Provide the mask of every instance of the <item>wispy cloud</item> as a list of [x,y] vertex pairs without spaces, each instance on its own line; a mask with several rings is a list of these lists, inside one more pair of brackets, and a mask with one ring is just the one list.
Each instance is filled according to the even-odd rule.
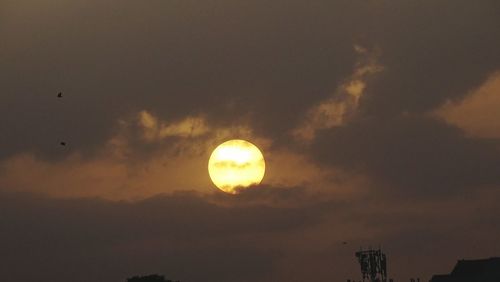
[[178,137],[185,138],[201,136],[208,133],[210,129],[206,123],[205,119],[201,117],[197,117],[189,116],[181,120],[168,123],[161,121],[152,114],[147,111],[141,111],[138,115],[138,122],[143,130],[143,138],[150,142],[161,140],[170,137]]
[[360,57],[351,76],[335,90],[332,95],[309,110],[304,120],[292,133],[295,138],[301,141],[309,142],[313,140],[318,130],[329,129],[344,124],[357,110],[361,97],[363,96],[368,78],[382,71],[384,67],[377,62],[379,51],[372,51],[355,44],[354,48]]

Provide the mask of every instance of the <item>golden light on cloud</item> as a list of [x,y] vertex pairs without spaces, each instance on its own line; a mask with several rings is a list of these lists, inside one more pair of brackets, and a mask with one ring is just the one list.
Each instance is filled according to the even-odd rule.
[[258,147],[247,141],[236,139],[224,142],[213,151],[209,160],[208,167],[210,177],[213,182],[218,188],[227,193],[236,194],[239,188],[245,188],[260,183],[264,177],[265,171],[265,161],[263,155]]
[[500,106],[500,70],[490,76],[483,84],[469,93],[463,100],[456,102],[449,101],[432,114],[443,119],[447,122],[464,130],[469,136],[483,138],[491,138],[500,139],[500,129],[498,122],[500,119],[500,111],[498,110]]
[[369,77],[373,76],[383,71],[384,67],[377,62],[379,54],[377,50],[370,51],[356,44],[353,49],[361,56],[352,75],[334,91],[332,95],[309,110],[305,119],[299,126],[292,131],[292,135],[300,141],[308,143],[314,139],[318,130],[334,128],[343,124],[357,111],[361,97],[363,96]]

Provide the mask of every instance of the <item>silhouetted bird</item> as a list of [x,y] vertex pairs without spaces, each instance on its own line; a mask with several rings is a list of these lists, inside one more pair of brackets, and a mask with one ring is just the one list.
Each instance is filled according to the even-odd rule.
[[66,146],[67,143],[65,142],[60,142],[61,147],[62,146]]
[[59,92],[57,96],[58,98],[62,98],[62,92]]

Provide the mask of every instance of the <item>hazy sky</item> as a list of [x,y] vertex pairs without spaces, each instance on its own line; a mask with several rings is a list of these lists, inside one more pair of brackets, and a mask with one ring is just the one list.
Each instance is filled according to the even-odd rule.
[[[152,0],[148,1],[110,0],[2,0],[0,6],[0,275],[5,282],[122,281],[131,275],[157,273],[183,281],[243,282],[248,281],[343,281],[361,276],[353,253],[361,247],[381,246],[388,256],[388,275],[399,281],[449,272],[457,259],[500,256],[500,210],[500,2],[496,0],[386,0],[251,0]],[[218,144],[237,137],[255,143],[265,155],[267,171],[263,183],[238,195],[223,194],[211,183],[207,170],[209,155]],[[64,98],[55,97],[62,90]]]

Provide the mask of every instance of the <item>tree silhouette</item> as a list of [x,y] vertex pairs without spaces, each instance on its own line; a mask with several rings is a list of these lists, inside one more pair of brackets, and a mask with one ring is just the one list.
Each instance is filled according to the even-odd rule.
[[181,282],[179,281],[166,280],[164,276],[156,275],[158,274],[152,274],[154,275],[140,276],[135,276],[127,279],[127,282]]

